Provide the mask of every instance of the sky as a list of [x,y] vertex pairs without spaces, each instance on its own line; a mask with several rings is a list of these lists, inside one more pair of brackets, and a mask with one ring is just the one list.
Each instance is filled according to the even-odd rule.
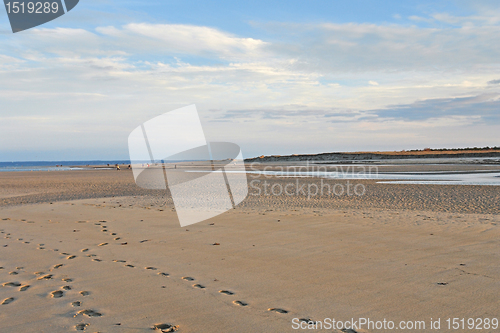
[[5,10],[0,10],[0,161],[69,160],[107,160],[128,158],[127,137],[137,126],[161,114],[192,104],[197,106],[207,140],[233,142],[241,147],[244,157],[344,151],[383,151],[408,149],[500,146],[500,4],[496,1],[360,1],[308,0],[266,1],[80,0],[78,6],[64,16],[36,28],[13,34]]

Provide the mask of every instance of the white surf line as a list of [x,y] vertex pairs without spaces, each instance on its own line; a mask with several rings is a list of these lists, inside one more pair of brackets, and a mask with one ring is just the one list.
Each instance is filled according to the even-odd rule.
[[473,174],[462,174],[460,178],[455,175],[421,175],[417,176],[413,175],[407,175],[403,177],[397,177],[397,175],[389,176],[391,175],[385,175],[376,183],[383,184],[425,184],[448,185],[477,185],[500,186],[500,173],[477,173]]
[[472,186],[500,186],[500,183],[474,182],[452,181],[442,180],[444,181],[420,181],[416,180],[414,181],[385,181],[377,182],[377,184],[392,184],[415,185],[451,185]]

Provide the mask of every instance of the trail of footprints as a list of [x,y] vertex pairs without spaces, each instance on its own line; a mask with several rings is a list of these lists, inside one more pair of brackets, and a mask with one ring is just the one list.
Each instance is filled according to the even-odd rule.
[[[48,296],[53,299],[59,299],[65,297],[65,292],[73,289],[69,283],[73,282],[73,278],[63,278],[60,280],[64,283],[59,290],[55,290],[49,293]],[[104,314],[92,309],[85,309],[76,312],[73,316],[74,318],[83,317],[100,317]],[[42,283],[45,281],[54,280],[56,275],[47,273],[40,271],[33,273],[34,277],[38,283]],[[4,282],[1,287],[17,288],[20,293],[27,290],[32,286],[26,284],[26,286],[18,282]],[[82,331],[86,329],[89,324],[83,323],[75,324],[75,329],[78,331]],[[16,297],[10,297],[1,301],[0,305],[7,305],[15,301]],[[83,305],[82,301],[78,300],[70,303],[73,308],[78,308]],[[82,298],[91,294],[89,291],[81,291],[77,294]],[[56,270],[62,267],[64,264],[58,264],[53,266],[50,270]],[[22,270],[24,267],[17,267],[16,270]]]
[[[62,278],[61,281],[65,283],[58,290],[54,290],[48,293],[47,297],[54,299],[61,299],[66,296],[65,293],[74,289],[68,284],[74,281],[72,278]],[[20,292],[26,292],[32,285],[11,281],[13,282],[5,282],[1,284],[2,287],[15,288]],[[33,272],[35,282],[40,283],[55,279],[55,274],[48,274],[41,271]],[[73,317],[101,317],[102,314],[92,309],[84,309],[75,313]],[[0,306],[8,305],[16,301],[17,297],[9,297],[3,300],[0,300]],[[76,331],[84,331],[90,325],[86,323],[79,323],[74,326]],[[77,256],[64,252],[60,252],[60,256],[66,256],[66,260],[72,260],[78,257]],[[83,302],[79,300],[69,303],[71,307],[76,308],[83,306]],[[8,274],[16,277],[24,267],[16,267],[16,269]],[[65,265],[61,263],[53,266],[48,270],[55,272]],[[81,291],[76,294],[80,297],[85,297],[91,294],[89,291]],[[12,235],[1,229],[0,233],[5,234],[5,239],[12,239]],[[40,250],[46,250],[45,244],[38,244],[37,249]],[[18,238],[16,240],[25,244],[30,244],[30,242],[26,241],[22,238]],[[53,249],[54,252],[59,252],[59,249]],[[30,221],[26,223],[35,223]],[[8,245],[4,245],[6,248]],[[2,266],[0,269],[4,269]]]
[[[290,311],[280,308],[268,308],[267,311],[272,312],[279,314],[286,314]],[[95,224],[96,226],[100,226],[103,232],[108,232],[106,221],[101,221]],[[250,305],[247,302],[239,300],[234,300],[232,303],[237,306],[244,307]],[[131,268],[135,268],[135,265],[129,264],[124,260],[113,260],[113,262],[118,263],[123,263],[125,267]],[[229,290],[219,290],[218,292],[223,295],[232,296],[236,294]],[[198,289],[206,289],[207,287],[201,284],[196,283],[192,285],[193,288]],[[195,278],[188,276],[183,276],[182,279],[188,282],[195,281]],[[148,271],[157,271],[157,267],[147,266],[143,268]],[[170,277],[169,273],[162,272],[158,272],[157,275],[164,277]],[[87,248],[81,250],[81,252],[87,252],[90,250]],[[97,246],[104,246],[108,245],[108,243],[102,243]],[[138,243],[145,243],[151,240],[143,240]],[[120,245],[127,245],[129,242],[121,242]],[[113,239],[117,241],[121,240],[120,236]],[[117,233],[111,233],[112,236],[117,236]],[[306,321],[312,321],[309,319],[300,319]],[[102,261],[100,260],[94,260],[95,261]],[[163,285],[162,288],[166,288]]]
[[[73,317],[101,317],[103,314],[91,309],[86,309],[77,312]],[[56,299],[63,298],[66,291],[72,290],[71,285],[63,285],[59,290],[55,290],[50,293],[50,297]],[[150,329],[159,330],[162,332],[173,332],[177,331],[178,327],[170,324],[156,324]],[[17,282],[8,282],[3,284],[4,287],[17,287],[20,292],[30,289],[30,285],[23,285]],[[40,281],[53,279],[54,275],[41,272],[36,272],[37,278]],[[106,221],[100,221],[93,224],[101,227],[102,232],[109,232]],[[290,312],[280,308],[268,308],[267,311],[279,314],[286,314]],[[249,306],[249,303],[241,300],[233,300],[232,302],[235,306],[244,307]],[[90,325],[86,323],[80,323],[75,326],[76,331],[84,331]],[[123,264],[128,268],[136,268],[135,266],[126,262],[126,260],[119,260],[117,259],[112,262]],[[66,260],[73,260],[78,256],[61,251],[61,255],[66,256]],[[96,258],[96,254],[86,254],[86,257],[91,258],[93,262],[102,262],[102,259]],[[236,294],[229,290],[219,290],[218,293],[228,296],[233,296]],[[2,301],[0,305],[7,305],[15,301],[15,297],[11,297]],[[70,303],[72,307],[77,308],[83,305],[82,301],[78,300]],[[202,290],[208,287],[197,283],[192,285],[193,288]],[[188,276],[181,276],[182,280],[189,282],[195,281],[195,278]],[[113,241],[119,241],[122,239],[116,233],[112,232],[109,235],[114,236]],[[156,274],[161,277],[170,277],[170,274],[161,271]],[[90,291],[80,291],[79,296],[84,297],[90,295]],[[143,270],[150,271],[157,271],[157,267],[147,266]],[[55,264],[51,270],[56,270],[64,266],[64,264]],[[46,251],[45,244],[38,244],[37,249]],[[102,247],[109,245],[108,241],[96,245]],[[88,247],[79,251],[84,254],[90,251]],[[10,239],[12,234],[6,233],[5,238]],[[118,242],[118,244],[125,246],[129,242]],[[20,238],[17,240],[29,244],[31,243]],[[72,279],[62,279],[63,282],[72,282]],[[139,243],[144,243],[151,240],[141,240]],[[10,275],[15,275],[18,273],[14,271]],[[300,319],[306,321],[312,321],[309,319]],[[53,249],[54,252],[58,252],[58,249]],[[80,221],[77,223],[83,223],[87,221]],[[0,233],[5,233],[2,229]],[[166,288],[164,285],[162,288]]]
[[[104,316],[103,314],[93,309],[85,309],[76,312],[73,316],[75,318],[91,318]],[[52,299],[62,299],[66,296],[65,292],[74,289],[68,284],[60,287],[60,289],[51,291],[47,296]],[[179,326],[165,323],[160,323],[152,325],[151,329],[163,332],[174,332],[178,330]],[[5,282],[0,286],[11,288],[18,288],[18,292],[22,292],[28,290],[31,286],[27,284],[24,285],[18,282]],[[36,281],[41,282],[55,279],[55,275],[40,271],[34,273]],[[91,325],[87,323],[79,323],[74,326],[76,331],[85,331]],[[80,299],[69,303],[72,308],[81,308],[84,304]],[[0,305],[7,305],[15,301],[17,297],[10,297],[0,301]],[[65,260],[73,260],[78,256],[65,252],[60,252],[59,254],[66,257]],[[91,291],[78,291],[78,297],[85,297],[91,295]],[[102,259],[96,258],[96,254],[89,254],[85,256],[91,258],[93,262],[102,262]],[[65,265],[61,263],[51,267],[50,271],[57,271]],[[0,233],[5,234],[4,239],[12,239],[12,235],[0,228]],[[103,232],[108,232],[106,225],[101,225],[107,221],[102,221],[94,224],[101,226]],[[19,274],[18,270],[23,270],[23,267],[15,267],[17,269],[8,273],[14,276]],[[46,250],[45,244],[38,244],[37,250]],[[63,278],[62,281],[66,283],[74,282],[72,278]],[[22,237],[16,240],[29,245],[30,241],[25,241]],[[158,269],[154,267],[148,266],[144,270],[154,271]],[[108,241],[97,245],[101,247],[109,245]],[[165,277],[170,275],[159,271],[158,275]],[[126,263],[126,260],[113,260],[113,262],[122,263]],[[80,251],[84,253],[91,251],[87,248],[85,248]],[[121,237],[114,237],[114,241],[119,241]],[[124,266],[135,268],[131,263]],[[110,233],[111,236],[117,236],[117,233]],[[59,249],[53,249],[54,252],[59,252]],[[80,221],[77,223],[85,223],[88,221]],[[150,240],[144,240],[139,243],[143,243]],[[127,245],[126,241],[120,245]],[[0,270],[5,268],[0,266]],[[35,223],[31,221],[27,223]],[[120,323],[115,325],[121,325]]]

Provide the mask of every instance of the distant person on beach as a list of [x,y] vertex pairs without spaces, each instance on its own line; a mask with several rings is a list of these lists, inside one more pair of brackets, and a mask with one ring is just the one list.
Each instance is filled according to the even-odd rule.
[[117,164],[115,166],[117,171],[118,170],[119,171],[120,170],[120,166]]

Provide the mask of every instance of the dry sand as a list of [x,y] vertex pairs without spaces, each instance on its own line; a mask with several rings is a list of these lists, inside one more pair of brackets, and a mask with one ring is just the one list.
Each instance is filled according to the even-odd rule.
[[[317,320],[332,318],[339,320],[364,317],[376,321],[426,321],[426,328],[418,332],[446,331],[446,318],[500,318],[500,225],[498,188],[491,186],[442,186],[377,184],[372,180],[362,181],[366,188],[365,196],[320,197],[250,196],[236,209],[214,218],[185,228],[180,228],[168,192],[142,190],[134,186],[131,171],[93,171],[0,173],[0,332],[147,332],[156,324],[166,324],[163,331],[194,332],[292,332],[293,318]],[[441,318],[441,330],[429,329],[430,319]],[[363,328],[356,332],[390,332]],[[280,178],[272,181],[285,183],[291,180]],[[475,331],[494,332],[499,330],[484,329]],[[324,332],[342,332],[330,329]]]

